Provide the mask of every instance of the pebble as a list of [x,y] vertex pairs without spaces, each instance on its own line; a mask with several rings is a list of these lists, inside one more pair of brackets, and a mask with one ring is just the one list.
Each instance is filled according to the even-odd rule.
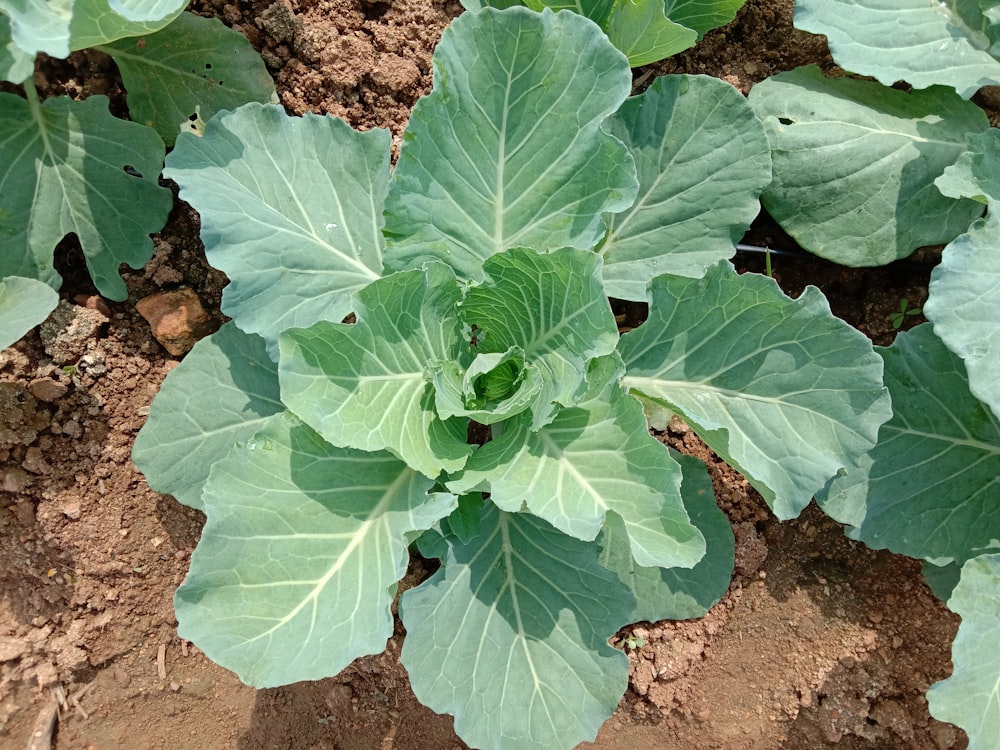
[[121,689],[127,688],[131,682],[131,678],[130,674],[120,667],[116,667],[114,670],[114,678]]
[[37,399],[41,401],[51,403],[63,397],[68,391],[68,386],[50,377],[42,377],[34,380],[29,383],[27,387],[29,392]]
[[211,321],[198,296],[193,290],[185,288],[177,290],[156,293],[139,301],[136,306],[139,313],[149,322],[153,336],[171,355],[180,356],[189,351],[197,341],[209,332]]

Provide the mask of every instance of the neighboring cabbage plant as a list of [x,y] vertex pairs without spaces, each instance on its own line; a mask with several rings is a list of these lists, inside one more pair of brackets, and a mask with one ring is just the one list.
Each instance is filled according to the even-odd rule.
[[478,10],[484,7],[503,8],[522,6],[538,11],[548,8],[554,10],[566,9],[583,15],[595,22],[604,30],[613,44],[626,55],[632,68],[647,65],[674,55],[693,46],[709,31],[731,22],[746,0],[577,0],[570,2],[563,0],[461,0],[464,7],[470,10]]
[[[715,504],[705,467],[693,458],[677,458],[649,433],[644,410],[676,413],[758,489],[780,518],[794,517],[829,480],[859,463],[890,414],[880,359],[864,336],[833,316],[818,289],[791,300],[767,276],[736,274],[727,259],[759,207],[758,196],[771,179],[769,147],[763,127],[738,91],[722,81],[702,76],[668,76],[632,99],[630,63],[595,23],[576,13],[489,8],[457,18],[436,48],[434,89],[413,109],[395,171],[390,171],[388,132],[357,132],[331,116],[288,117],[280,108],[252,103],[208,120],[203,136],[181,134],[164,171],[199,212],[208,260],[230,277],[222,308],[234,320],[196,346],[164,382],[132,454],[151,486],[207,513],[206,526],[175,601],[180,634],[252,685],[271,686],[335,674],[361,655],[381,652],[393,631],[391,605],[412,545],[442,564],[428,580],[402,594],[398,608],[407,632],[401,657],[417,697],[436,711],[451,713],[463,740],[481,748],[567,748],[593,738],[626,689],[629,661],[607,641],[631,621],[701,616],[726,591],[733,567],[732,532]],[[647,322],[619,337],[608,296],[649,302]]]
[[[124,300],[127,292],[118,271],[122,262],[138,269],[153,255],[150,234],[162,228],[173,203],[169,188],[158,183],[165,151],[182,127],[189,128],[194,119],[250,101],[273,101],[275,91],[262,62],[243,36],[218,22],[181,12],[188,0],[60,0],[46,3],[0,0],[0,78],[23,87],[25,97],[0,92],[0,303],[0,345],[7,346],[40,321],[56,306],[56,295],[40,290],[42,285],[57,289],[61,280],[53,265],[53,248],[70,233],[78,239],[97,290],[108,299]],[[39,53],[61,58],[86,47],[111,55],[123,76],[132,122],[111,116],[106,96],[93,96],[79,102],[64,96],[41,100],[34,84],[34,60]]]

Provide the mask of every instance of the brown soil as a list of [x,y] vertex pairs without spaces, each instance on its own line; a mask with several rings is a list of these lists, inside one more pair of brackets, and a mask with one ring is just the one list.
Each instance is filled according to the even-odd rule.
[[[157,257],[143,270],[124,273],[131,297],[122,304],[66,305],[61,323],[46,326],[0,354],[0,747],[23,748],[54,692],[74,696],[59,718],[54,748],[214,749],[225,748],[449,749],[466,747],[454,734],[450,717],[436,715],[416,702],[398,658],[403,632],[399,625],[384,654],[360,659],[336,678],[254,691],[177,637],[171,599],[200,533],[202,515],[150,490],[129,457],[133,439],[164,376],[177,361],[158,345],[135,303],[155,292],[186,286],[198,293],[216,327],[223,276],[207,267],[199,240],[197,215],[181,203],[156,239]],[[618,635],[632,662],[631,687],[591,748],[709,749],[910,748],[941,750],[966,746],[963,733],[928,717],[926,687],[950,674],[950,644],[959,622],[924,587],[917,562],[855,544],[813,505],[797,520],[779,524],[753,490],[681,424],[673,424],[662,440],[709,463],[719,504],[733,522],[738,562],[729,592],[699,621],[637,624]],[[436,0],[290,0],[243,2],[204,0],[192,6],[241,30],[264,55],[288,111],[339,114],[357,128],[388,127],[397,142],[413,102],[431,88],[430,55],[440,33],[461,6]],[[662,72],[706,73],[724,78],[743,91],[771,74],[811,61],[831,66],[823,40],[791,30],[791,0],[750,0],[732,25],[708,35],[695,50],[636,74],[637,87]],[[905,297],[918,308],[925,299],[930,266],[906,262],[875,271],[849,271],[809,258],[776,256],[774,275],[789,293],[798,294],[808,281],[825,289],[834,312],[885,345],[894,333],[888,317]],[[53,93],[108,93],[124,108],[115,71],[97,55],[77,55],[68,63],[50,63],[40,84]],[[56,256],[66,279],[64,300],[94,293],[75,248],[67,241]],[[755,225],[748,242],[792,249],[795,245],[764,219]],[[740,255],[741,269],[762,271],[763,258]],[[407,576],[411,585],[428,574],[418,559]],[[639,648],[624,646],[627,638],[642,640]]]

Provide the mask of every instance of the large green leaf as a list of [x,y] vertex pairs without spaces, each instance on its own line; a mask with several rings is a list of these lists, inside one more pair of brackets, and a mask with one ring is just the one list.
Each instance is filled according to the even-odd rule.
[[720,80],[705,76],[664,76],[656,79],[643,95],[629,99],[609,121],[608,131],[626,143],[638,167],[639,195],[633,207],[608,218],[608,232],[599,250],[605,257],[604,278],[608,296],[645,301],[648,281],[664,272],[697,277],[718,260],[731,257],[738,242],[759,210],[758,196],[771,180],[770,148],[762,126],[738,90]]
[[464,471],[447,485],[455,492],[489,491],[491,499],[500,509],[513,512],[524,508],[569,535],[588,541],[596,538],[604,524],[609,511],[622,517],[633,556],[639,565],[691,568],[705,555],[705,543],[699,531],[692,526],[680,496],[681,471],[664,446],[649,435],[641,405],[618,385],[621,374],[617,355],[595,363],[590,395],[578,407],[560,409],[553,422],[533,433],[527,416],[506,422],[502,433],[473,453]]
[[387,449],[430,478],[461,467],[472,448],[466,444],[466,421],[459,418],[441,421],[436,413],[430,363],[458,358],[462,345],[456,306],[462,292],[450,268],[435,262],[421,270],[401,272],[374,282],[357,294],[357,323],[352,325],[321,322],[307,329],[290,329],[280,337],[279,379],[284,403],[332,444],[371,451]]
[[15,275],[38,279],[56,288],[60,280],[53,266],[53,249],[67,234],[74,233],[80,242],[90,274],[102,296],[121,301],[128,295],[118,269],[122,262],[138,269],[152,256],[153,246],[149,235],[163,227],[172,204],[171,191],[158,183],[165,148],[155,132],[138,124],[117,119],[108,112],[108,98],[96,95],[78,103],[62,96],[41,103],[0,92],[0,237],[4,246],[0,259],[0,277]]
[[692,569],[640,566],[633,557],[625,524],[617,514],[609,514],[598,541],[601,548],[599,563],[618,575],[635,597],[635,607],[626,619],[630,622],[689,619],[701,617],[725,595],[733,572],[735,543],[729,521],[716,503],[711,480],[704,464],[699,459],[671,451],[671,455],[679,462],[683,475],[681,495],[691,520],[706,539],[706,551],[704,556]]
[[190,0],[75,0],[71,28],[70,46],[73,51],[98,46],[124,38],[152,34],[167,26],[184,10]]
[[618,0],[614,6],[606,27],[609,40],[627,56],[630,66],[637,67],[658,61],[694,46],[699,36],[695,30],[675,22],[664,15],[664,0]]
[[992,128],[985,133],[969,136],[971,152],[966,152],[955,166],[948,168],[936,184],[947,196],[967,197],[989,203],[989,215],[945,248],[941,262],[932,272],[928,299],[923,308],[924,314],[934,325],[934,333],[965,362],[969,378],[969,388],[976,397],[988,405],[996,416],[1000,416],[1000,329],[1000,310],[996,303],[1000,292],[1000,149],[1000,131]]
[[604,720],[612,714],[627,685],[628,661],[624,654],[611,648],[607,643],[633,606],[632,598],[613,574],[596,564],[597,547],[566,536],[531,515],[502,513],[487,502],[478,535],[463,543],[451,535],[433,546],[444,565],[429,581],[402,594],[400,613],[408,634],[400,654],[416,696],[432,710],[454,714],[456,731],[467,743],[478,748],[557,750],[593,739]]
[[12,37],[13,41],[23,52],[32,57],[40,51],[54,57],[65,58],[69,53],[70,26],[73,16],[75,0],[0,0],[0,12],[9,18]]
[[71,51],[94,46],[125,37],[149,33],[165,26],[183,10],[189,0],[0,0],[0,13],[10,18],[12,40],[22,52],[33,58],[39,51],[58,58],[66,58]]
[[182,133],[163,173],[181,185],[180,196],[198,210],[202,223],[201,234],[209,261],[228,275],[231,282],[224,292],[222,308],[242,330],[262,334],[272,352],[279,333],[289,327],[305,327],[320,320],[340,320],[353,310],[353,293],[382,274],[381,212],[389,176],[389,132],[377,128],[361,134],[337,118],[307,115],[303,118],[288,117],[279,106],[248,104],[235,111],[221,113],[208,122],[203,137]]
[[927,695],[930,712],[937,719],[959,725],[969,736],[968,750],[993,750],[1000,735],[1000,651],[995,646],[1000,640],[1000,554],[990,554],[972,559],[963,566],[960,580],[947,604],[962,618],[952,649],[953,673],[950,677],[931,686]]
[[981,206],[971,200],[957,200],[940,195],[933,181],[966,150],[968,133],[985,131],[990,124],[982,110],[943,87],[905,93],[870,82],[846,78],[826,79],[814,65],[771,77],[753,88],[748,100],[764,123],[772,146],[774,181],[761,197],[764,205],[782,227],[810,252],[849,266],[878,266],[909,255],[916,247],[952,241],[982,212]]
[[10,20],[6,15],[0,14],[0,79],[18,84],[24,81],[32,75],[34,67],[34,55],[24,51],[14,42],[11,32],[11,25]]
[[18,340],[30,330],[42,322],[55,308],[59,300],[57,292],[43,282],[23,277],[12,276],[0,279],[0,349],[6,348]]
[[393,629],[391,589],[405,572],[408,559],[405,533],[427,528],[455,508],[455,498],[447,493],[429,494],[431,482],[386,453],[368,453],[332,447],[287,413],[271,417],[257,435],[214,466],[203,496],[207,520],[187,577],[174,598],[180,636],[197,644],[214,661],[236,672],[245,683],[265,687],[335,675],[358,656],[381,652]]
[[129,112],[132,119],[154,128],[168,145],[173,145],[182,123],[187,124],[195,114],[205,121],[222,109],[232,109],[251,101],[277,103],[275,88],[264,63],[244,35],[223,25],[221,21],[183,13],[168,26],[154,34],[116,42],[99,48],[114,59],[121,73],[128,95]]
[[500,11],[489,9],[461,15],[445,32],[434,54],[435,80],[433,92],[418,102],[411,115],[386,205],[387,268],[416,267],[431,257],[452,265],[460,278],[482,278],[482,263],[490,255],[518,245],[545,251],[567,246],[590,249],[604,232],[603,212],[624,210],[635,199],[635,165],[622,144],[602,131],[600,123],[626,99],[632,80],[627,62],[593,23],[575,13],[535,13],[519,7]]
[[962,562],[1000,545],[1000,422],[986,406],[969,394],[967,377],[961,361],[949,351],[925,324],[898,335],[892,347],[879,350],[885,361],[885,380],[892,398],[893,416],[879,431],[879,441],[860,467],[835,480],[821,501],[824,510],[837,519],[857,527],[851,534],[874,548],[886,548],[901,554],[930,559],[941,566],[951,560]]
[[572,11],[588,18],[604,29],[612,43],[626,55],[632,67],[642,66],[671,56],[692,46],[708,31],[730,22],[746,0],[522,0],[462,0],[463,6],[470,10],[479,10],[485,7],[501,9],[522,5],[539,12],[544,9]]
[[132,457],[154,490],[170,494],[186,505],[202,509],[202,490],[214,463],[226,456],[235,444],[249,439],[270,416],[286,410],[279,397],[277,369],[267,354],[263,340],[254,334],[243,333],[230,321],[212,335],[199,341],[179,365],[168,374],[150,408],[149,417],[134,442]]
[[476,11],[486,7],[501,9],[512,7],[523,6],[539,12],[546,8],[556,11],[561,10],[569,10],[586,17],[603,27],[605,25],[616,0],[526,0],[522,2],[518,0],[460,0],[465,9]]
[[589,360],[612,353],[618,340],[616,325],[601,280],[601,258],[590,252],[564,248],[548,254],[538,254],[531,250],[515,249],[490,257],[482,269],[487,281],[469,290],[461,308],[461,318],[467,327],[475,326],[478,350],[482,352],[503,352],[514,346],[520,347],[527,363],[541,371],[542,388],[533,411],[533,428],[551,420],[557,404],[572,405],[585,379]]
[[902,79],[917,88],[925,88],[937,84],[952,86],[965,98],[970,98],[981,86],[1000,84],[1000,62],[995,58],[996,24],[982,15],[979,2],[911,0],[798,0],[795,5],[795,26],[801,29],[826,36],[833,56],[838,65],[859,74],[871,76],[888,86]]
[[819,489],[842,468],[853,465],[875,442],[879,426],[890,417],[889,399],[882,385],[882,363],[867,337],[832,315],[820,291],[811,286],[796,300],[787,298],[770,278],[750,274],[739,276],[723,261],[698,280],[666,275],[653,280],[648,321],[622,337],[619,348],[628,370],[623,384],[638,395],[681,414],[709,446],[744,474],[782,520],[796,516]]
[[699,41],[704,34],[713,29],[727,24],[734,19],[740,8],[745,4],[746,0],[665,0],[664,7],[665,13],[671,20],[697,31]]

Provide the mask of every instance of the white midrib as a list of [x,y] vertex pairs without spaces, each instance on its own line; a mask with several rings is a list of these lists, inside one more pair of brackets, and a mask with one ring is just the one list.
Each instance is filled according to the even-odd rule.
[[509,111],[509,99],[511,87],[510,75],[508,72],[508,79],[504,94],[503,111],[501,122],[498,131],[498,145],[496,178],[494,194],[493,252],[500,252],[506,249],[504,242],[504,194],[506,135]]
[[504,559],[504,571],[507,579],[506,584],[510,592],[512,609],[515,617],[517,632],[517,641],[523,652],[525,661],[530,670],[534,691],[538,693],[542,682],[528,646],[528,641],[521,613],[521,609],[518,598],[518,591],[514,573],[515,567],[515,562],[512,555],[513,547],[509,531],[509,521],[505,515],[500,515],[498,524],[502,540],[501,547]]

